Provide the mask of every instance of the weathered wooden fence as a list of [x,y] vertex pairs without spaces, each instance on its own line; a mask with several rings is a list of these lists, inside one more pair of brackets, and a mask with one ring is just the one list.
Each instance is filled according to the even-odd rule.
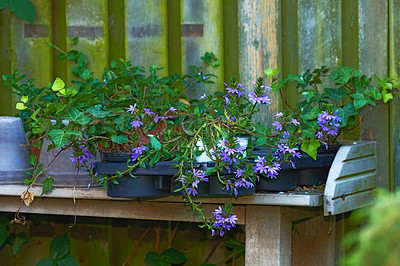
[[[55,59],[57,52],[47,47],[50,42],[65,50],[77,49],[87,54],[92,70],[98,77],[110,59],[127,58],[137,65],[157,65],[165,67],[164,73],[184,73],[191,64],[199,64],[201,55],[208,51],[214,52],[222,61],[222,66],[215,71],[218,76],[218,83],[209,90],[223,89],[223,82],[235,74],[251,90],[251,81],[262,75],[266,67],[279,67],[284,75],[300,72],[317,66],[326,65],[333,67],[343,65],[359,68],[366,74],[376,73],[382,75],[398,76],[398,68],[400,43],[397,38],[400,27],[400,2],[392,0],[251,0],[52,0],[32,0],[35,6],[37,17],[33,25],[19,19],[5,10],[0,11],[0,36],[1,74],[8,73],[15,69],[36,80],[38,86],[46,85],[58,76],[70,81],[69,66]],[[365,139],[372,139],[378,141],[378,184],[390,188],[399,174],[394,172],[399,146],[400,122],[395,118],[399,108],[399,99],[389,106],[379,106],[370,115],[362,129],[361,136]],[[12,112],[14,104],[5,87],[1,85],[0,114],[8,114]],[[274,101],[272,105],[265,108],[263,120],[269,124],[272,116],[281,106],[276,96],[271,96]],[[69,36],[77,36],[81,39],[74,48]],[[292,87],[289,93],[292,102],[296,100],[297,93]]]

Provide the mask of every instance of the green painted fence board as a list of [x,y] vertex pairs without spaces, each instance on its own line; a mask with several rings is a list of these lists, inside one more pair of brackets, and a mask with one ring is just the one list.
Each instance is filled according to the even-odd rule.
[[164,71],[162,73],[166,75],[168,74],[168,44],[167,35],[167,1],[163,0],[127,0],[125,3],[125,19],[126,45],[126,54],[128,59],[132,61],[133,65],[142,65],[147,67],[156,64],[157,66],[164,67]]
[[298,37],[299,71],[302,72],[308,69],[312,69],[326,65],[333,67],[341,64],[341,31],[340,8],[340,0],[298,0]]
[[[385,77],[388,73],[388,25],[388,5],[386,1],[381,1],[365,0],[358,3],[359,31],[359,67],[362,73],[368,75],[375,73]],[[386,104],[376,107],[367,117],[364,121],[362,127],[361,138],[367,140],[377,140],[377,145],[378,166],[377,173],[377,185],[386,188],[390,188],[390,141],[389,108]]]
[[[68,0],[66,3],[66,16],[67,32],[68,36],[79,37],[79,41],[77,45],[73,46],[72,40],[67,39],[67,49],[70,50],[74,49],[84,53],[87,57],[88,61],[88,68],[94,73],[94,77],[100,79],[105,67],[108,65],[108,19],[107,0],[86,0],[83,2],[80,0]],[[72,80],[72,75],[69,70],[69,80]]]
[[[389,72],[390,76],[398,80],[400,76],[399,74],[400,52],[400,40],[399,36],[400,28],[400,2],[395,0],[390,0],[389,4]],[[400,186],[400,122],[399,118],[400,110],[400,99],[396,96],[390,106],[390,154],[394,156],[390,159],[393,164],[391,168],[393,177],[392,184],[396,187]]]
[[[264,70],[266,67],[272,68],[281,67],[281,50],[280,46],[281,38],[281,17],[280,2],[277,0],[272,1],[262,0],[239,0],[239,63],[240,79],[249,92],[253,89],[252,81],[254,81],[259,77],[265,77]],[[264,124],[270,126],[273,120],[273,116],[281,109],[281,104],[278,95],[271,92],[269,96],[273,104],[261,107],[261,114],[260,121]]]
[[34,78],[36,81],[35,83],[37,87],[42,87],[48,85],[52,78],[52,54],[51,50],[48,46],[51,41],[51,4],[45,0],[33,0],[32,3],[34,4],[36,11],[36,15],[35,24],[28,23],[18,18],[14,15],[11,16],[11,41],[12,49],[11,58],[12,62],[11,66],[13,70],[18,69],[22,73],[26,74],[28,79]]
[[[202,1],[192,0],[181,0],[181,32],[182,36],[181,40],[182,58],[182,63],[183,73],[188,73],[190,64],[197,66],[201,65],[200,57],[204,55],[207,52],[212,52],[224,63],[223,42],[223,34],[222,29],[223,25],[222,14],[222,0],[206,0]],[[223,65],[210,72],[218,76],[216,84],[204,86],[201,88],[197,88],[195,92],[189,91],[188,92],[192,98],[198,98],[205,93],[211,94],[212,93],[219,90],[223,90],[224,74],[224,68]]]
[[[11,72],[11,63],[9,55],[11,47],[10,44],[10,14],[8,9],[0,10],[0,63],[0,76],[7,74]],[[14,109],[13,99],[10,93],[11,89],[8,87],[4,86],[0,80],[0,115],[4,116],[5,115],[11,115]]]

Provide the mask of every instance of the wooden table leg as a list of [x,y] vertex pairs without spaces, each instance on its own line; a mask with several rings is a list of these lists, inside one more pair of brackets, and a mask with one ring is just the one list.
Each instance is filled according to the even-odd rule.
[[276,266],[291,265],[291,257],[292,221],[291,208],[289,207],[273,206],[246,206],[245,245],[246,245],[245,256],[245,265],[271,265]]

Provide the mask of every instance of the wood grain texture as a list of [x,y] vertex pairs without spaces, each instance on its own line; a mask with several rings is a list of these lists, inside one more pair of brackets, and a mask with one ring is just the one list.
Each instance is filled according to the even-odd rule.
[[334,160],[330,169],[324,193],[324,215],[335,215],[362,207],[370,203],[372,199],[373,192],[376,186],[377,158],[375,154],[376,146],[375,142],[362,142],[358,144],[347,146],[341,146]]
[[[67,34],[73,37],[79,36],[79,42],[75,47],[67,35],[67,48],[69,50],[73,49],[84,53],[87,57],[89,70],[94,73],[94,78],[101,80],[104,67],[108,66],[109,57],[108,56],[108,19],[107,0],[86,0],[82,2],[81,0],[68,0],[66,3],[66,16]],[[68,80],[70,81],[77,78],[72,76],[71,69],[74,64],[70,63],[68,71]]]
[[341,64],[341,23],[340,16],[341,12],[340,5],[341,1],[337,0],[300,0],[298,3],[298,41],[299,71],[303,72],[308,69],[312,69],[326,65],[334,68],[335,67]]
[[135,66],[141,65],[147,68],[155,64],[159,67],[164,67],[161,73],[164,75],[168,75],[168,42],[167,7],[167,1],[161,0],[125,0],[125,23],[126,41],[126,53],[127,57],[132,63]]
[[[388,1],[363,0],[358,2],[359,44],[359,67],[362,73],[368,76],[375,72],[378,76],[386,76],[388,73],[388,16]],[[377,176],[377,185],[382,187],[389,188],[391,181],[390,161],[391,157],[389,153],[390,149],[390,136],[389,105],[381,105],[375,107],[368,115],[363,122],[361,129],[361,138],[364,140],[377,140],[377,146],[378,165]]]
[[[34,0],[32,2],[35,7],[36,13],[35,25],[25,25],[28,23],[18,18],[14,15],[11,16],[11,46],[13,47],[11,55],[11,67],[13,70],[18,69],[20,74],[25,74],[29,80],[30,79],[34,78],[36,87],[40,87],[47,86],[52,80],[52,51],[48,46],[51,41],[51,6],[47,0]],[[38,34],[34,32],[39,33],[40,28],[45,30]]]
[[[181,61],[182,69],[182,73],[192,73],[189,67],[190,65],[199,66],[204,66],[200,58],[207,52],[212,52],[224,63],[223,42],[223,31],[222,0],[205,0],[201,1],[193,0],[181,0],[181,42],[182,56]],[[187,93],[190,98],[198,98],[205,94],[211,94],[215,92],[224,90],[223,81],[224,83],[224,67],[222,63],[221,66],[213,70],[208,68],[206,73],[211,73],[217,75],[216,83],[208,85],[195,86],[193,90],[188,90]]]
[[245,265],[269,265],[273,266],[284,265],[291,265],[291,253],[292,225],[291,208],[266,206],[260,207],[248,206],[246,209],[246,240],[245,244],[246,250],[246,258]]
[[[239,13],[238,17],[239,29],[239,72],[240,80],[248,91],[254,90],[252,81],[256,81],[258,77],[265,77],[264,70],[268,67],[273,69],[281,66],[281,50],[280,46],[281,38],[281,18],[280,1],[276,0],[271,1],[263,0],[238,0],[238,9]],[[277,113],[281,108],[281,104],[278,95],[270,92],[269,96],[272,103],[271,105],[265,105],[261,107],[261,113],[260,122],[267,126],[271,125],[273,119],[273,115]]]
[[312,266],[327,266],[336,265],[335,261],[336,257],[335,250],[336,230],[335,217],[324,217],[319,215],[312,218],[312,219],[296,224],[296,226],[298,233],[294,233],[292,241],[293,252],[292,257],[293,257],[292,264],[294,266],[299,266],[303,265]]

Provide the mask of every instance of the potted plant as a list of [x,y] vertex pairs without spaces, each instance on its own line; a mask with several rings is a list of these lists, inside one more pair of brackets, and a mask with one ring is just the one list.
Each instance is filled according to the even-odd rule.
[[[204,74],[202,68],[195,67],[192,74],[180,76],[158,77],[159,68],[153,66],[147,71],[142,67],[133,67],[128,61],[111,62],[110,67],[105,70],[101,81],[95,79],[87,68],[84,55],[76,51],[71,51],[60,56],[77,62],[72,71],[80,79],[67,88],[61,79],[56,79],[51,86],[40,89],[33,88],[32,81],[20,84],[22,78],[16,73],[4,77],[5,81],[9,84],[23,97],[17,105],[34,145],[39,146],[46,136],[53,142],[48,149],[61,148],[61,152],[70,147],[74,149],[72,160],[78,172],[84,165],[95,181],[107,187],[112,196],[117,196],[116,190],[122,189],[125,197],[134,197],[135,186],[124,190],[131,181],[148,180],[147,176],[152,176],[150,183],[158,185],[154,189],[163,193],[150,195],[157,196],[166,194],[172,175],[179,184],[177,190],[184,194],[186,200],[203,220],[203,226],[220,235],[234,226],[237,219],[231,204],[225,204],[214,211],[212,217],[206,216],[196,198],[203,183],[217,184],[211,195],[240,195],[252,193],[256,183],[266,183],[270,180],[284,181],[298,176],[292,170],[301,163],[305,155],[301,155],[300,150],[316,160],[318,148],[335,142],[341,133],[356,128],[358,115],[366,106],[389,101],[393,96],[391,92],[396,86],[391,79],[381,79],[375,76],[378,86],[373,86],[370,79],[360,75],[359,71],[348,68],[340,68],[330,73],[326,67],[299,75],[290,75],[286,78],[278,78],[279,70],[265,69],[266,77],[273,80],[267,85],[262,77],[253,83],[253,88],[246,88],[234,77],[225,86],[225,91],[190,100],[184,96],[184,89],[195,83],[211,83],[212,74]],[[260,124],[257,119],[260,113],[259,106],[272,103],[268,95],[273,91],[280,93],[287,109],[274,115],[276,119],[271,126]],[[283,91],[289,83],[295,83],[304,98],[297,106],[290,106]],[[37,163],[37,157],[32,157],[36,167],[32,178],[27,180],[31,185],[46,168],[41,169]],[[218,67],[218,59],[209,52],[202,58],[208,65]],[[98,163],[95,172],[91,160],[99,150],[103,161]],[[337,87],[322,88],[327,80]],[[43,188],[43,194],[51,187],[51,179]],[[204,152],[208,160],[200,159]],[[69,124],[63,124],[62,120],[68,120]],[[289,175],[278,178],[284,172]],[[51,120],[57,121],[52,126]]]

